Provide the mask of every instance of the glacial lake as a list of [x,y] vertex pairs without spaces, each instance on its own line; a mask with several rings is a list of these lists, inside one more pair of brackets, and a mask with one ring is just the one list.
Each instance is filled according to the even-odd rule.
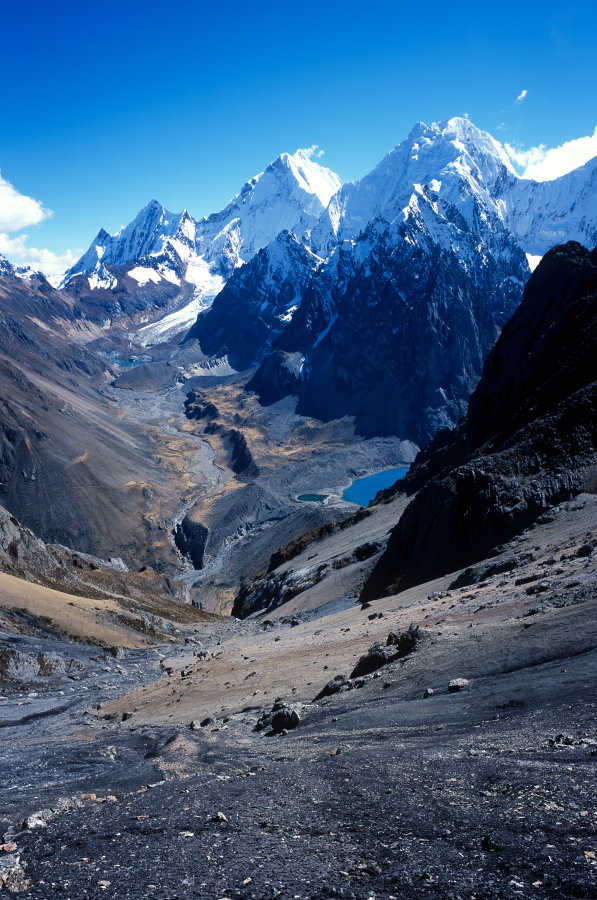
[[148,356],[139,357],[135,356],[128,358],[122,357],[115,351],[111,351],[103,354],[110,362],[121,368],[133,368],[152,361],[152,358]]
[[367,508],[369,503],[376,495],[381,490],[390,487],[397,481],[405,477],[409,469],[408,465],[400,467],[386,470],[355,480],[343,493],[343,499]]
[[299,495],[297,499],[303,502],[323,502],[329,496],[326,494],[308,493]]

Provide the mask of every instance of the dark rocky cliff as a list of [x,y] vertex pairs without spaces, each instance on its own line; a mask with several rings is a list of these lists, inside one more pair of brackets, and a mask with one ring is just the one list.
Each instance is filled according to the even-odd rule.
[[240,370],[254,365],[291,320],[309,280],[320,261],[291,233],[283,232],[271,244],[259,251],[253,259],[234,272],[209,309],[200,313],[184,341],[198,340],[204,353],[219,356],[226,354],[232,366]]
[[[454,425],[465,413],[470,394],[480,378],[482,366],[503,325],[519,303],[529,270],[523,253],[498,222],[471,227],[451,203],[442,202],[430,191],[417,195],[417,205],[404,220],[374,220],[356,240],[339,246],[324,266],[315,273],[293,318],[275,339],[248,388],[256,391],[265,405],[289,392],[299,394],[298,412],[326,420],[353,415],[357,432],[366,436],[395,434],[424,445],[439,429]],[[300,361],[300,374],[288,378],[288,362]]]
[[491,552],[493,547],[520,532],[552,506],[582,491],[597,491],[596,420],[595,416],[597,331],[597,249],[591,253],[575,242],[553,248],[544,258],[526,287],[523,302],[507,324],[486,362],[480,382],[472,395],[466,419],[455,430],[442,432],[421,452],[399,491],[419,491],[392,532],[387,549],[363,588],[363,599],[395,591],[468,565]]

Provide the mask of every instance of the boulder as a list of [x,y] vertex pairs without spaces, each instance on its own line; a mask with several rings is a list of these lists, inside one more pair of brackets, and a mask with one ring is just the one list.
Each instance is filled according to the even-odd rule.
[[271,711],[263,713],[259,718],[253,730],[260,731],[271,727],[271,733],[279,733],[293,729],[297,727],[300,721],[299,708],[300,710],[300,704],[292,704],[279,700],[274,703]]
[[314,699],[315,702],[326,697],[331,696],[340,692],[350,689],[351,685],[349,677],[345,675],[337,675],[327,683],[324,687]]
[[370,674],[390,662],[404,657],[414,651],[420,638],[420,629],[412,623],[407,631],[399,634],[390,631],[385,645],[381,643],[375,644],[359,659],[349,678],[353,679]]
[[353,679],[370,674],[397,658],[397,655],[393,648],[389,648],[382,644],[376,644],[370,648],[368,652],[361,657],[351,673],[350,678]]

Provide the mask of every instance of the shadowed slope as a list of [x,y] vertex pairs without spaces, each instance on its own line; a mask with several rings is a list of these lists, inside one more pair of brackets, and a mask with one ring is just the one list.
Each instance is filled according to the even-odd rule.
[[457,569],[487,555],[495,545],[520,532],[548,508],[584,490],[596,490],[595,353],[597,346],[597,256],[574,242],[550,250],[528,284],[522,304],[505,327],[484,368],[483,376],[470,402],[468,415],[455,431],[440,433],[421,454],[400,489],[410,493],[421,488],[393,531],[387,549],[362,590],[363,599],[400,589]]

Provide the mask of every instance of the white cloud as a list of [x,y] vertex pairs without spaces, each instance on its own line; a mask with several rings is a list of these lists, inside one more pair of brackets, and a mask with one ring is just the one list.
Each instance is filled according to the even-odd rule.
[[538,146],[529,148],[528,150],[516,147],[506,142],[504,146],[510,158],[515,165],[524,170],[528,167],[544,159],[548,149],[542,144]]
[[6,180],[0,175],[0,231],[5,232],[15,231],[31,225],[37,224],[52,215],[51,211],[44,208],[40,202],[19,192]]
[[324,154],[324,150],[319,148],[319,145],[314,144],[307,148],[304,148],[302,152],[310,158],[321,158]]
[[5,233],[0,233],[0,254],[4,255],[12,262],[18,265],[29,266],[35,271],[41,271],[50,278],[60,275],[76,261],[80,255],[80,251],[66,250],[64,254],[58,255],[47,249],[39,249],[27,245],[28,235],[24,234],[12,237]]
[[506,143],[505,148],[512,161],[522,170],[522,177],[539,181],[548,181],[559,177],[583,165],[597,155],[597,126],[591,135],[568,141],[557,147],[548,148],[543,144],[525,150]]
[[57,254],[47,249],[39,249],[27,245],[28,235],[22,234],[11,237],[10,233],[38,224],[53,215],[52,211],[44,207],[40,201],[21,193],[0,174],[0,254],[5,255],[10,261],[19,265],[29,266],[36,271],[41,271],[49,277],[54,277],[62,273],[75,262],[80,254],[67,249],[64,254]]
[[526,97],[528,93],[528,89],[523,89],[520,94],[516,97],[515,103],[519,103],[523,102]]

